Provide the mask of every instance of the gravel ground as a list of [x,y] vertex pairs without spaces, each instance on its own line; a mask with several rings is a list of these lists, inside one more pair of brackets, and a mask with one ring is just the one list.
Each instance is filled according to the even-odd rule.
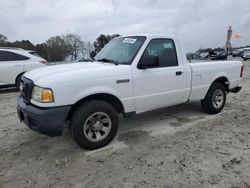
[[122,119],[118,134],[114,141],[106,147],[95,151],[86,151],[78,147],[73,141],[66,128],[62,137],[52,138],[35,133],[19,122],[16,112],[16,98],[19,94],[15,89],[0,90],[0,187],[101,187],[119,187],[123,188],[134,187],[219,187],[250,188],[250,182],[250,97],[250,62],[245,62],[245,71],[242,91],[237,94],[229,94],[225,108],[220,114],[214,115],[203,114],[198,101],[146,113],[127,119]]

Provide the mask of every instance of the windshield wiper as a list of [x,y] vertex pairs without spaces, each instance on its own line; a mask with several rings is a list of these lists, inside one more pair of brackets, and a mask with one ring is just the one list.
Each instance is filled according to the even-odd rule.
[[95,61],[107,63],[112,63],[116,65],[118,65],[118,63],[112,60],[105,58],[100,58],[102,59],[98,59]]

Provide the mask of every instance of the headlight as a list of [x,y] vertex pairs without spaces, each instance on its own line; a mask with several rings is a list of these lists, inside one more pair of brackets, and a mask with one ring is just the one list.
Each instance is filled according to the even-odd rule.
[[32,99],[39,102],[44,103],[49,103],[54,102],[54,98],[53,91],[51,89],[47,88],[43,88],[36,86],[33,87],[32,95]]

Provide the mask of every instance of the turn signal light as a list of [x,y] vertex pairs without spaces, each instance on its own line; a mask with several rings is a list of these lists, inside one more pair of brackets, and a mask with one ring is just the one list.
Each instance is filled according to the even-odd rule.
[[45,103],[46,102],[54,101],[53,93],[49,90],[44,90],[42,94],[42,99]]

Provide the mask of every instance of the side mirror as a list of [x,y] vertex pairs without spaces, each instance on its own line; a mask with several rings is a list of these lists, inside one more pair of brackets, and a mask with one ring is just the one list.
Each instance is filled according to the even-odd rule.
[[138,69],[146,69],[159,67],[159,57],[157,56],[143,56],[140,60],[138,64]]

